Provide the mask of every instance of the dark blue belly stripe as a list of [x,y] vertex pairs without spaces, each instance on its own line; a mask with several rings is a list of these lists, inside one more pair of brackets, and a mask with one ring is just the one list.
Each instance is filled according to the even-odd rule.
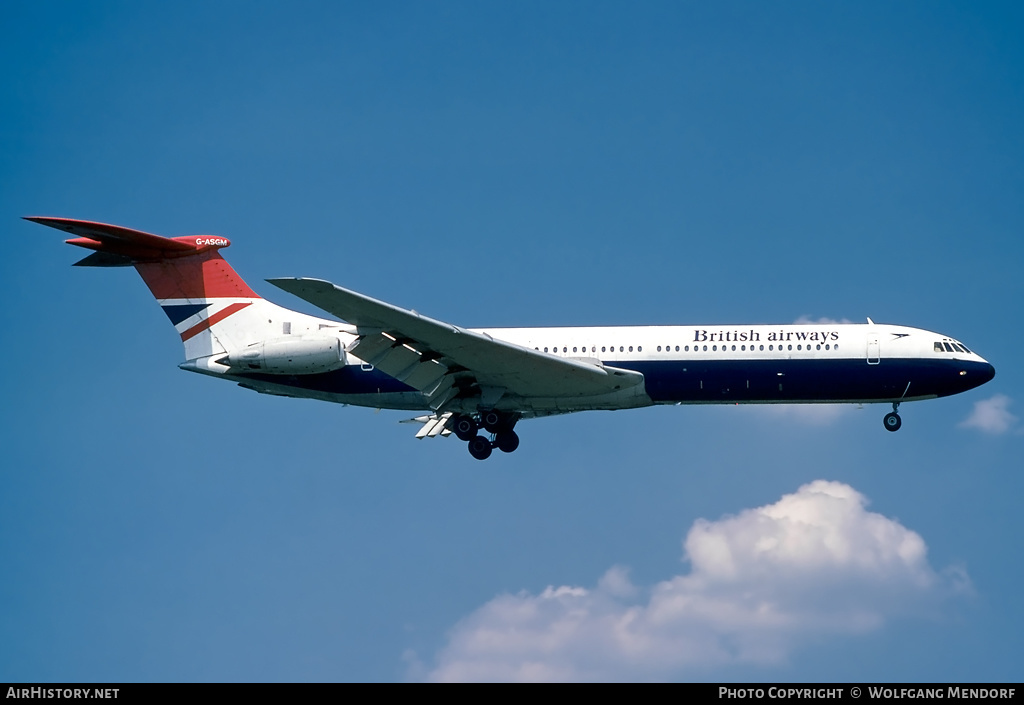
[[952,360],[884,359],[878,364],[868,365],[864,359],[828,360],[803,360],[770,360],[608,361],[608,365],[633,370],[644,374],[648,394],[656,403],[677,402],[733,402],[774,401],[880,400],[899,398],[906,392],[907,397],[944,396],[961,392],[979,385],[991,378],[988,364]]

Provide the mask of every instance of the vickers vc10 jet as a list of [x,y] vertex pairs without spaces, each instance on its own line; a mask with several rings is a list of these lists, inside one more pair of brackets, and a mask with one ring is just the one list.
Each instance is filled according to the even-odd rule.
[[95,251],[76,265],[101,267],[134,266],[181,337],[186,351],[182,369],[228,380],[261,393],[372,407],[425,412],[413,420],[422,424],[416,438],[455,435],[467,443],[472,457],[485,460],[495,448],[511,453],[519,446],[518,420],[590,410],[617,410],[662,404],[809,403],[891,403],[883,424],[889,432],[901,428],[900,403],[952,395],[974,388],[994,378],[994,367],[952,337],[915,328],[867,322],[863,324],[500,328],[469,329],[430,318],[318,279],[288,278],[266,280],[341,320],[312,317],[268,302],[255,293],[222,258],[220,251],[231,243],[221,236],[162,237],[113,225],[64,218],[30,217],[31,221],[73,234],[67,243]]

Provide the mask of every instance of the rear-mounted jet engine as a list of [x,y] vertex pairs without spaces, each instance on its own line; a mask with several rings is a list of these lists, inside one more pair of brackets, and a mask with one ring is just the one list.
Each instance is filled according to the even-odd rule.
[[324,373],[343,367],[346,363],[346,356],[339,339],[332,336],[290,336],[258,342],[220,358],[216,362],[237,369],[258,371],[271,374],[282,374],[291,375]]

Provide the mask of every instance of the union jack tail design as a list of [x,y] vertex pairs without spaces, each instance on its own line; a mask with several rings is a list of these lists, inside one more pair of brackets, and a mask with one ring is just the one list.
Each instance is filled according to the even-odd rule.
[[187,360],[195,360],[239,349],[270,336],[289,333],[284,322],[286,310],[263,299],[251,289],[223,258],[219,250],[231,244],[226,238],[204,235],[167,238],[118,226],[81,220],[46,217],[28,217],[27,220],[59,229],[77,236],[65,242],[94,251],[75,265],[99,267],[134,266],[181,337]]

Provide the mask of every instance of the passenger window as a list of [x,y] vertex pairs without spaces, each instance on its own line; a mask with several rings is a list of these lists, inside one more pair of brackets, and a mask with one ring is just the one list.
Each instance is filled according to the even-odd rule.
[[619,352],[624,352],[624,350],[623,346],[620,346],[619,348]]
[[763,344],[759,346],[759,350],[762,351],[764,350],[764,348]]
[[736,346],[734,345],[732,345],[731,348],[732,351],[735,351],[736,350]]
[[545,353],[549,352],[549,351],[548,347],[545,347],[544,350]]
[[606,347],[604,346],[602,346],[602,353],[606,352]]
[[[675,347],[675,351],[678,352],[679,352],[680,348],[677,344]],[[686,350],[689,351],[689,346],[686,346]]]
[[638,352],[642,352],[642,346],[638,346],[637,351]]

